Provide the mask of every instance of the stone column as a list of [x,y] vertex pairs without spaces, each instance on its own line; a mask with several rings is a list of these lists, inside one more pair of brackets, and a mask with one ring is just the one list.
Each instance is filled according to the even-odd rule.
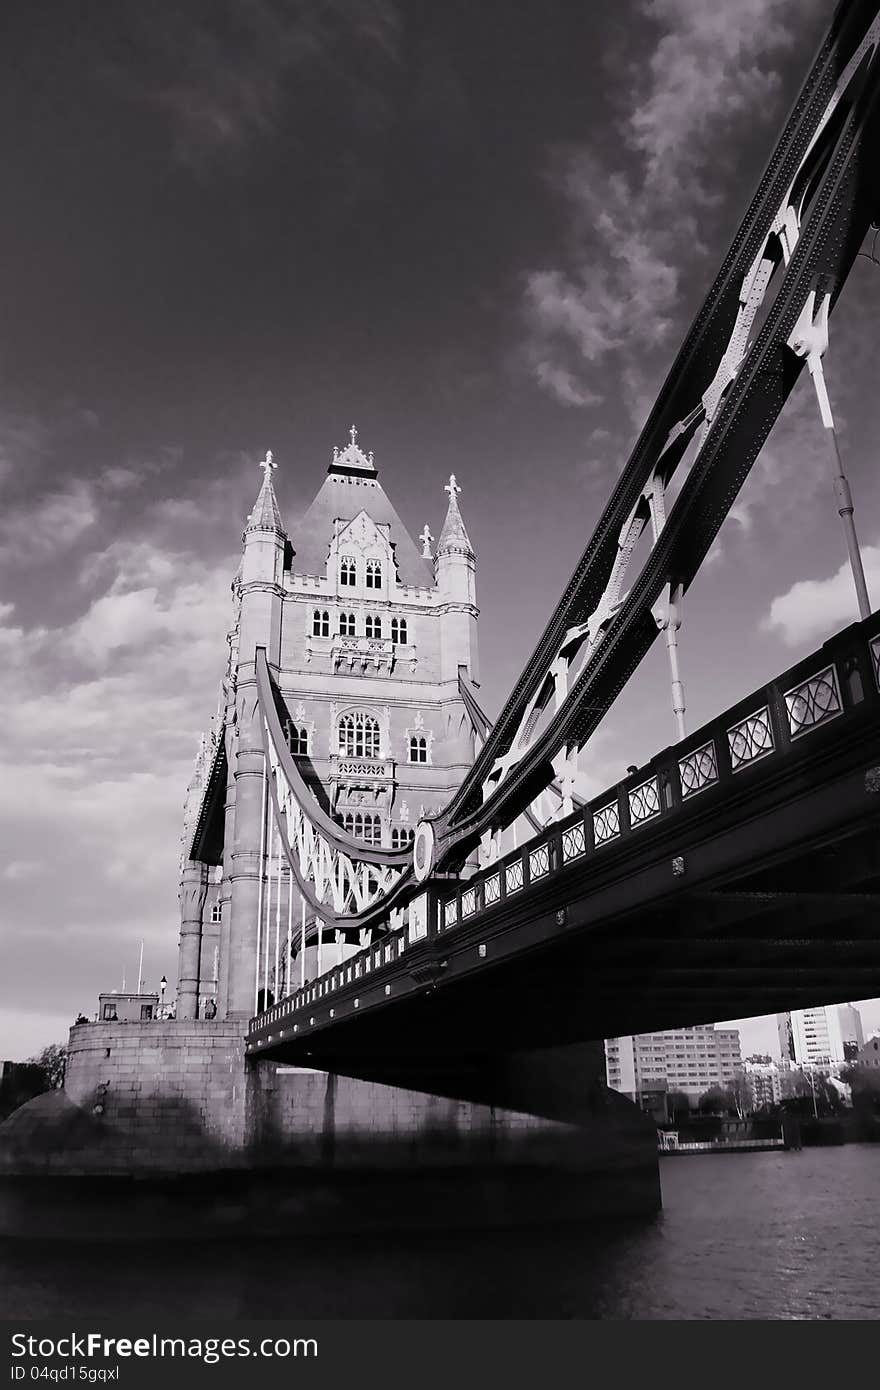
[[182,877],[180,898],[181,910],[177,1002],[177,1018],[183,1020],[192,1020],[197,1017],[202,931],[202,915],[207,894],[208,878],[208,865],[190,860],[185,864]]
[[226,747],[227,751],[227,780],[224,819],[223,877],[221,886],[220,969],[217,1004],[219,1018],[227,1017],[228,997],[230,924],[231,916],[231,891],[232,855],[235,836],[235,773],[238,743],[235,727],[235,709],[233,704],[227,707]]
[[226,1017],[230,1019],[248,1019],[253,1015],[260,883],[263,871],[261,859],[261,827],[263,819],[264,755],[259,743],[259,722],[254,716],[247,729],[240,728],[235,770],[234,836],[230,880],[231,897],[226,982]]

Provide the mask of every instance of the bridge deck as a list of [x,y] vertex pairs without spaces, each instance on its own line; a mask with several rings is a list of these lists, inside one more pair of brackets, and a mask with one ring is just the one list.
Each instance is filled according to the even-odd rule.
[[391,1074],[401,1061],[427,1067],[455,1057],[540,1047],[765,1012],[880,993],[880,614],[855,625],[567,819],[469,881],[433,880],[411,905],[408,924],[256,1017],[249,1028],[248,1051],[359,1075]]

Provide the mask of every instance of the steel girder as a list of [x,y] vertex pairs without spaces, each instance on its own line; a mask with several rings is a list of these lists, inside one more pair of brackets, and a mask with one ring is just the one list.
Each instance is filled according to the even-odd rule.
[[[553,764],[587,740],[658,635],[653,611],[666,586],[688,589],[802,369],[803,361],[789,344],[812,293],[836,301],[880,202],[876,167],[880,158],[880,16],[876,0],[852,0],[840,5],[720,271],[681,348],[630,459],[534,653],[465,780],[424,836],[426,847],[434,846],[430,867],[459,864],[480,837],[511,822],[555,776]],[[619,596],[625,571],[641,532],[652,525],[652,548],[625,597]],[[694,457],[667,520],[664,514],[664,490],[694,440]],[[579,655],[582,661],[573,681],[559,680],[561,664],[569,676]]]

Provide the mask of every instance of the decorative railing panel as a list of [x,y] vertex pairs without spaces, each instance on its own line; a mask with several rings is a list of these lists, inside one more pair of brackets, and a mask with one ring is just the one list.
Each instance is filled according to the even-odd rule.
[[516,860],[506,866],[505,871],[505,891],[509,895],[522,889],[524,882],[524,872],[522,860]]
[[775,746],[769,708],[766,706],[732,726],[727,732],[732,771],[736,771],[773,751]]
[[661,807],[658,781],[655,776],[630,791],[628,796],[630,819],[632,825],[638,825],[660,813]]
[[373,781],[390,781],[393,777],[393,764],[391,759],[374,758],[340,755],[330,755],[330,777],[349,778],[367,778]]
[[601,845],[617,837],[620,833],[619,807],[616,801],[596,811],[593,815],[594,838],[597,846]]
[[714,741],[710,741],[678,761],[682,797],[686,798],[707,787],[717,783],[718,779],[717,759]]
[[531,851],[529,855],[529,875],[532,882],[546,876],[550,871],[550,847],[547,843]]
[[565,862],[569,862],[584,855],[586,851],[586,832],[583,824],[577,824],[562,832],[562,857]]
[[842,712],[842,705],[834,666],[830,666],[785,693],[784,698],[791,736],[795,738]]

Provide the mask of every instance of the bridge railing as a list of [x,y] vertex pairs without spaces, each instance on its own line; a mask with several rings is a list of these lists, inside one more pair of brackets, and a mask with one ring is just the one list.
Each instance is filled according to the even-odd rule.
[[[841,632],[766,686],[760,687],[677,744],[662,751],[648,763],[516,851],[509,853],[446,896],[438,905],[438,932],[457,928],[574,863],[600,859],[606,848],[624,842],[702,800],[725,795],[734,784],[747,787],[755,765],[771,760],[778,769],[800,743],[822,727],[873,706],[880,718],[880,613]],[[673,860],[673,872],[684,870]]]
[[[747,793],[753,778],[774,775],[784,778],[796,759],[818,753],[823,742],[822,730],[880,713],[880,612],[846,629],[771,682],[748,695],[707,724],[524,845],[450,890],[442,880],[430,880],[405,908],[392,914],[392,931],[254,1018],[249,1028],[253,1036],[277,1024],[286,1036],[314,1025],[319,1009],[322,1023],[335,1016],[335,998],[358,1009],[368,984],[371,1004],[392,994],[390,983],[377,995],[375,981],[421,944],[469,926],[475,918],[501,911],[504,904],[574,865],[599,864],[612,849],[675,817],[729,794],[736,787]],[[672,874],[683,872],[683,863],[672,858]]]

